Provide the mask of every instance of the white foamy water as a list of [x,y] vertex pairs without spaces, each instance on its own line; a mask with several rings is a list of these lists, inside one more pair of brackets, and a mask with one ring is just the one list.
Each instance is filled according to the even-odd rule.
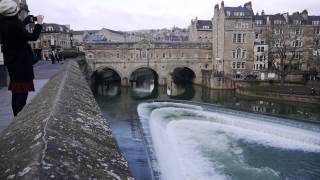
[[262,146],[275,148],[286,151],[296,151],[320,153],[320,132],[309,130],[262,120],[258,117],[256,118],[233,114],[228,113],[204,111],[201,106],[196,106],[176,103],[154,102],[139,105],[138,111],[143,129],[146,134],[148,143],[153,145],[154,153],[156,157],[159,170],[161,174],[161,179],[168,180],[192,180],[197,179],[201,180],[218,179],[233,179],[234,176],[240,176],[244,179],[280,179],[279,172],[269,167],[254,167],[248,164],[243,153],[244,149],[241,145],[241,142],[253,143]]

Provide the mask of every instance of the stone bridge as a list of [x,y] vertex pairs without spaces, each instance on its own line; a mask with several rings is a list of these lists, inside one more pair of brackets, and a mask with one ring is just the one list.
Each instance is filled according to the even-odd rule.
[[121,79],[121,83],[124,87],[129,85],[129,81],[132,77],[133,73],[140,69],[149,69],[153,71],[158,78],[158,84],[162,85],[166,85],[172,80],[171,73],[177,68],[185,68],[193,72],[196,77],[192,80],[196,84],[202,84],[202,70],[210,70],[212,67],[212,44],[208,43],[178,42],[180,43],[154,42],[140,41],[142,42],[110,43],[96,43],[86,44],[85,50],[86,54],[86,59],[90,69],[91,74],[108,69],[117,73]]

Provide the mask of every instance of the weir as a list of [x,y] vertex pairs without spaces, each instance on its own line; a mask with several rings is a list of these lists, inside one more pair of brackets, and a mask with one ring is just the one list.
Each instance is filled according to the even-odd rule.
[[[193,179],[253,179],[259,177],[259,179],[281,179],[285,177],[302,177],[314,178],[320,175],[318,170],[320,153],[320,126],[291,120],[235,111],[219,107],[204,105],[197,105],[161,101],[159,102],[141,103],[138,108],[141,124],[148,146],[150,155],[153,161],[155,174],[159,174],[158,179],[168,180]],[[300,167],[303,163],[308,164],[308,167]],[[290,166],[282,161],[291,161]],[[296,167],[300,169],[299,172],[295,172]]]

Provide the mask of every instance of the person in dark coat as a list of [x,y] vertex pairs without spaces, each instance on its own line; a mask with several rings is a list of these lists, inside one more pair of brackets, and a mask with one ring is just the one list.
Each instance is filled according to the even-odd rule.
[[37,16],[37,23],[34,28],[33,33],[29,33],[25,28],[25,25],[33,22],[33,16],[29,16],[22,22],[18,17],[19,8],[17,4],[12,0],[0,0],[0,25],[0,34],[2,41],[3,48],[2,48],[4,59],[4,63],[8,70],[10,79],[9,90],[12,91],[12,107],[14,115],[15,116],[22,110],[26,103],[29,91],[34,91],[34,86],[33,81],[34,77],[33,66],[34,61],[30,55],[30,46],[27,41],[35,41],[38,39],[42,29],[43,16]]

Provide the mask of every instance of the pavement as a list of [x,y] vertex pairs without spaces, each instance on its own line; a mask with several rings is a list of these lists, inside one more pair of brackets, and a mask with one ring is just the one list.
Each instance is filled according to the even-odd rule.
[[[35,92],[30,92],[28,98],[27,103],[29,103],[33,98],[49,80],[49,79],[59,71],[63,65],[61,64],[52,64],[48,61],[39,61],[34,67],[35,78],[34,82],[35,88]],[[13,119],[13,115],[11,107],[11,91],[6,90],[9,88],[5,87],[0,87],[0,132],[4,129],[11,123]]]

